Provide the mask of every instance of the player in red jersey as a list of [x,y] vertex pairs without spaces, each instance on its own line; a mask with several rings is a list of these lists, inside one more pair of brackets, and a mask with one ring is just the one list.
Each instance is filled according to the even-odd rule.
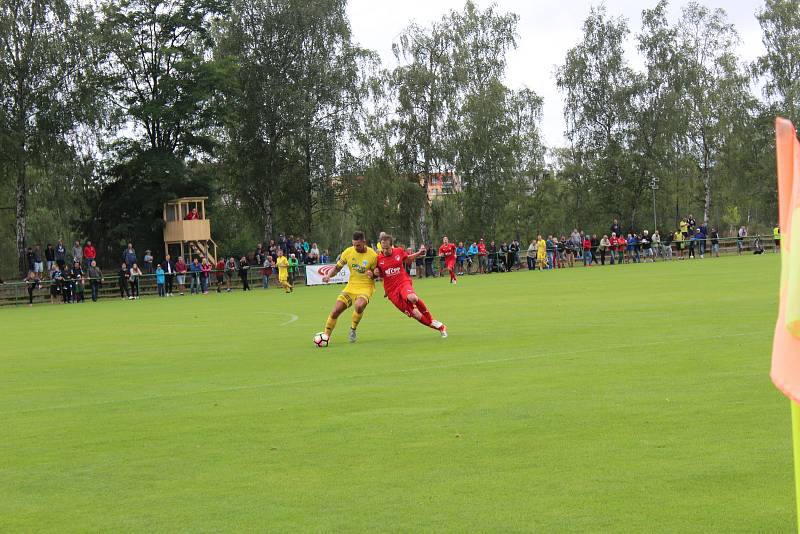
[[381,238],[381,252],[378,257],[377,266],[374,274],[382,278],[386,295],[397,308],[408,316],[412,317],[424,325],[440,332],[443,338],[447,338],[447,330],[445,325],[432,317],[424,302],[414,292],[412,281],[405,269],[406,264],[412,262],[420,255],[424,255],[426,251],[423,245],[417,253],[409,254],[402,248],[393,246],[393,236],[386,235]]
[[449,243],[448,236],[443,236],[443,242],[439,249],[439,255],[444,257],[445,265],[446,269],[449,271],[450,277],[450,283],[456,284],[457,280],[455,271],[456,253],[456,245]]

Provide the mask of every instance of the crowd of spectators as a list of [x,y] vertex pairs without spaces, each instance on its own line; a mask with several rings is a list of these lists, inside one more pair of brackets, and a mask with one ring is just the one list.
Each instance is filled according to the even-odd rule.
[[[657,260],[705,258],[707,254],[719,257],[721,236],[716,228],[700,225],[691,214],[681,220],[674,232],[623,230],[615,219],[606,234],[590,234],[576,228],[568,235],[538,235],[525,250],[517,239],[498,243],[494,240],[459,241],[456,248],[456,270],[460,275],[511,271],[523,268],[523,260],[529,270],[548,270],[568,267],[653,262]],[[177,294],[207,294],[212,290],[229,292],[239,283],[243,291],[250,290],[251,270],[258,270],[262,288],[267,289],[276,269],[279,249],[289,261],[289,283],[293,285],[301,266],[332,262],[327,251],[301,237],[279,235],[277,240],[257,244],[253,252],[239,257],[219,257],[214,264],[195,247],[188,263],[181,257],[173,259],[169,254],[158,260],[150,250],[145,250],[140,262],[132,242],[121,253],[116,279],[120,299],[139,299],[142,280],[146,277],[154,278],[158,296],[167,298]],[[109,280],[97,264],[97,252],[91,241],[75,241],[70,251],[60,239],[55,246],[48,244],[43,254],[39,245],[27,249],[28,272],[24,280],[31,305],[35,293],[47,280],[51,302],[76,303],[84,302],[88,291],[93,302],[98,300],[102,285]],[[436,246],[428,243],[425,255],[416,258],[414,266],[417,278],[441,276],[445,265],[438,256]],[[734,237],[738,254],[744,254],[749,236],[746,226],[741,226]],[[757,254],[764,252],[761,235],[752,238],[751,250]],[[776,253],[780,246],[780,229],[776,226],[772,232]]]
[[[140,258],[132,242],[121,253],[119,267],[116,271],[116,284],[121,299],[139,300],[142,281],[145,277],[154,278],[159,297],[188,294],[208,294],[212,287],[218,292],[230,292],[235,284],[240,283],[243,290],[250,290],[250,270],[259,270],[262,287],[266,289],[275,270],[279,250],[288,258],[290,282],[294,282],[301,266],[330,261],[327,251],[301,237],[279,235],[278,240],[272,240],[266,245],[259,243],[253,252],[239,257],[220,257],[213,265],[194,243],[189,263],[182,257],[173,258],[168,254],[158,260],[149,249]],[[51,303],[79,303],[85,301],[85,292],[90,291],[92,301],[98,301],[101,287],[110,280],[97,265],[97,251],[90,240],[82,244],[76,240],[70,251],[60,239],[55,246],[48,244],[45,249],[43,262],[40,244],[28,248],[26,255],[28,272],[23,281],[27,289],[30,305],[36,292],[47,281]],[[187,217],[197,216],[190,212]]]

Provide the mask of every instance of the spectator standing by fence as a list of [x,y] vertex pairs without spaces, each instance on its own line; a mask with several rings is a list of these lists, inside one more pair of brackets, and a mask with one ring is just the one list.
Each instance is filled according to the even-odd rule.
[[129,283],[128,281],[130,274],[127,266],[125,262],[122,262],[120,269],[118,271],[118,281],[120,296],[123,300],[126,296],[130,299]]
[[185,290],[186,274],[188,267],[185,262],[182,256],[179,256],[175,264],[175,268],[176,278],[178,284],[179,290],[179,295],[184,295]]
[[465,247],[463,242],[459,242],[456,248],[456,267],[458,275],[464,275],[464,270],[466,262],[467,256],[467,250]]
[[[225,269],[226,283],[227,286],[226,291],[229,292],[232,290],[232,281],[236,274],[238,269],[235,258],[232,255],[227,261],[225,265]],[[279,250],[282,252],[282,249],[276,249]]]
[[296,254],[291,254],[288,260],[289,264],[289,280],[291,285],[294,286],[298,272],[299,268],[299,262]]
[[173,263],[169,254],[167,254],[164,260],[161,265],[164,271],[165,275],[165,292],[168,297],[172,297],[175,274],[175,267]]
[[719,251],[720,247],[719,242],[719,234],[716,228],[712,228],[709,236],[711,241],[712,255],[714,257],[719,257]]
[[737,236],[737,252],[740,256],[743,252],[745,238],[748,236],[746,226],[741,226],[738,231]]
[[28,293],[29,301],[29,308],[33,303],[33,298],[35,290],[40,287],[40,283],[39,276],[33,270],[29,270],[26,276],[23,281],[26,285],[26,289]]
[[198,258],[193,258],[192,262],[189,266],[190,286],[190,294],[200,293],[200,276],[202,269],[200,264]]
[[155,273],[156,277],[157,292],[159,297],[166,297],[165,283],[166,279],[165,272],[160,264],[159,264],[156,269]]
[[97,265],[96,260],[92,260],[89,266],[88,271],[89,281],[91,289],[91,297],[93,302],[97,301],[99,296],[99,292],[103,279],[102,271]]
[[263,263],[261,268],[262,284],[262,289],[269,289],[269,279],[272,273],[272,261],[270,256],[266,256]]
[[[216,292],[219,293],[221,292],[225,282],[225,261],[224,257],[219,257],[214,267],[214,273],[216,284]],[[265,262],[268,257],[264,251]]]
[[202,294],[208,294],[211,272],[213,268],[211,264],[208,259],[204,257],[201,264],[201,286]]
[[130,300],[139,299],[140,293],[140,279],[143,274],[137,263],[135,263],[131,266],[129,280],[131,295]]
[[773,229],[774,248],[774,252],[777,253],[780,251],[780,247],[781,239],[780,229],[778,225],[776,225]]
[[526,257],[528,270],[535,270],[536,262],[536,240],[531,240],[526,252]]
[[246,257],[242,256],[239,261],[239,275],[242,285],[243,292],[250,290],[249,285],[248,275],[249,271],[249,264]]

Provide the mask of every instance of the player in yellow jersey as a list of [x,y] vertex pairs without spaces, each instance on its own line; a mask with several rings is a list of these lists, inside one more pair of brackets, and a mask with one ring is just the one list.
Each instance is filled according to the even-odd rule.
[[354,306],[349,337],[350,342],[356,342],[356,330],[366,307],[375,290],[375,284],[373,272],[377,264],[377,253],[366,244],[364,232],[357,231],[353,233],[352,246],[343,251],[334,269],[321,280],[325,283],[329,283],[331,278],[335,277],[341,269],[347,266],[350,273],[349,280],[343,291],[337,298],[333,308],[326,322],[324,332],[330,336],[336,324],[338,318],[349,306]]
[[292,292],[293,288],[288,279],[289,261],[283,253],[283,250],[279,248],[277,251],[276,265],[278,269],[278,280],[280,285],[284,288],[286,293]]

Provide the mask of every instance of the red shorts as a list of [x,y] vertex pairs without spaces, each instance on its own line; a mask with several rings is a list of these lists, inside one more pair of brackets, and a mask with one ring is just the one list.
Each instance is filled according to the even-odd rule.
[[453,256],[446,258],[445,263],[446,268],[449,270],[454,270],[456,260],[454,256]]
[[414,308],[414,305],[407,301],[407,295],[414,293],[413,286],[409,283],[404,283],[395,290],[387,294],[389,299],[400,311],[409,316],[411,316]]

